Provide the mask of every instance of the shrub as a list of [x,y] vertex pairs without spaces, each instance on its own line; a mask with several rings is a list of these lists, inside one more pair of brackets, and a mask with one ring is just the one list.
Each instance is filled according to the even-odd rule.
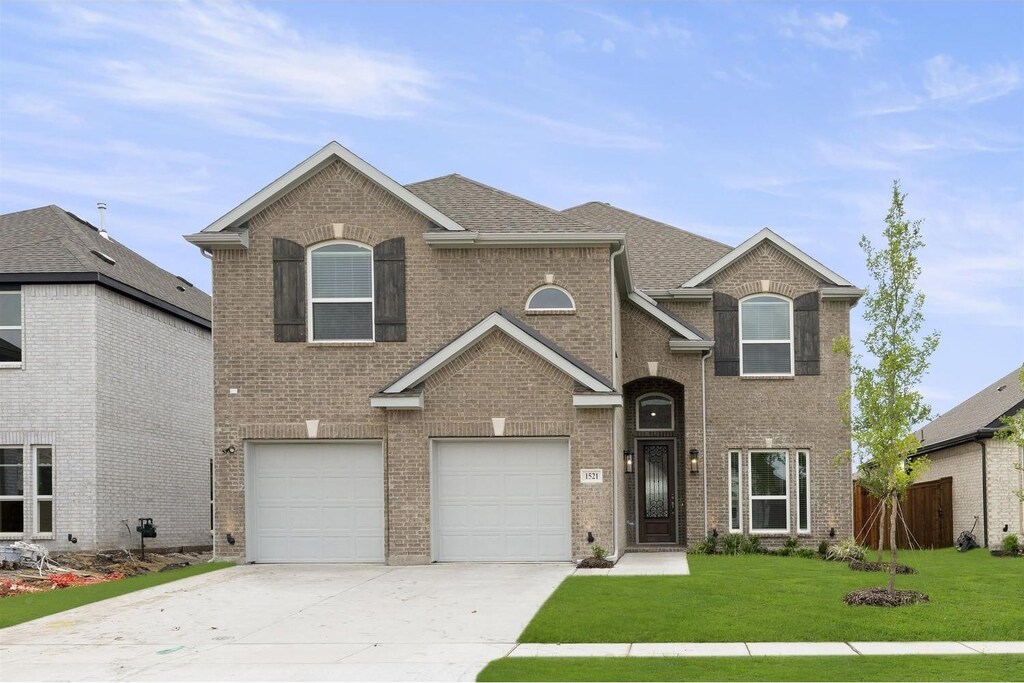
[[709,535],[709,536],[695,544],[690,551],[692,554],[699,555],[712,555],[717,553],[717,538]]
[[826,555],[826,560],[848,562],[852,560],[863,560],[865,556],[865,550],[862,546],[858,545],[854,539],[848,538],[829,546]]
[[799,548],[799,539],[795,536],[789,536],[785,541],[783,547],[794,551]]
[[796,551],[796,555],[803,558],[813,558],[817,557],[817,553],[811,548],[798,548]]
[[744,553],[744,536],[740,534],[728,534],[722,538],[722,553],[729,555],[738,555]]
[[1017,553],[1020,549],[1020,543],[1017,535],[1013,534],[1008,534],[1002,539],[1001,548],[1005,553]]
[[592,556],[597,559],[602,561],[607,559],[607,555],[608,553],[606,549],[599,545],[594,545],[592,548]]
[[822,556],[826,556],[828,552],[829,546],[828,542],[823,540],[819,543],[818,550],[818,554]]
[[761,539],[757,536],[750,535],[744,537],[744,548],[743,552],[750,554],[757,554],[763,552],[763,549],[761,545]]

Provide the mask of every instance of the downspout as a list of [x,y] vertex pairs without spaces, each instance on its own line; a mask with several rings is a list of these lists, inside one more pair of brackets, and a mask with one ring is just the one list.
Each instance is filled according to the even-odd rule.
[[[612,483],[613,507],[613,545],[612,556],[617,562],[620,552],[620,538],[619,521],[621,513],[618,492],[619,488],[618,484],[622,462],[622,457],[617,451],[616,435],[617,431],[617,420],[613,418],[612,427],[612,468],[613,472]],[[623,253],[626,248],[624,240],[620,247],[610,255],[610,306],[611,352],[611,377],[614,388],[622,389],[614,385],[618,382],[617,371],[617,349],[616,342],[617,338],[616,315],[615,316],[617,291],[614,266],[615,258]]]
[[704,538],[708,537],[708,470],[707,437],[706,382],[706,360],[711,354],[711,350],[702,352],[701,359],[701,378],[702,400],[702,445],[704,461],[703,474],[703,496]]
[[985,441],[975,434],[974,441],[981,445],[982,453],[981,465],[982,467],[982,492],[983,514],[983,547],[987,548],[989,544],[988,540],[989,536],[988,527],[989,529],[988,501],[987,478],[987,450]]

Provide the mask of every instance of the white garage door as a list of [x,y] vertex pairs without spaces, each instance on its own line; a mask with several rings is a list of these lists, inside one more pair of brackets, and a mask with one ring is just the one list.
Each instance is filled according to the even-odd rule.
[[250,510],[249,555],[255,562],[384,562],[384,491],[382,446],[380,442],[354,443],[260,443],[252,446],[249,464]]
[[501,440],[491,441],[436,441],[434,452],[433,485],[434,553],[436,561],[561,561],[570,559],[570,471],[568,442],[564,440]]

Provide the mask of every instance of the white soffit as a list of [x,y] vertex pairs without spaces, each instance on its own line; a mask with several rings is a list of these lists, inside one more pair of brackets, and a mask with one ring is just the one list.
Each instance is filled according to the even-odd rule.
[[853,287],[851,283],[772,231],[767,227],[760,231],[683,284],[681,288],[697,287],[719,272],[739,259],[763,241],[767,240],[809,269],[835,284],[840,286]]
[[270,203],[327,166],[335,159],[341,159],[434,223],[450,231],[463,231],[465,228],[359,157],[337,142],[333,141],[268,185],[204,229],[204,233],[219,232],[228,227],[242,223]]

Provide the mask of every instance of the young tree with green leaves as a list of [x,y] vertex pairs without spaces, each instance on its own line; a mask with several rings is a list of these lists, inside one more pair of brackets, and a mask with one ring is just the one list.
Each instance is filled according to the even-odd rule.
[[939,343],[939,333],[932,332],[922,337],[924,294],[917,289],[920,268],[917,253],[924,245],[919,221],[908,221],[904,208],[904,197],[897,179],[893,184],[891,205],[885,220],[884,247],[877,250],[865,235],[859,243],[865,253],[867,269],[874,283],[863,298],[863,317],[870,327],[862,343],[870,364],[859,354],[853,354],[849,338],[835,340],[835,349],[851,358],[852,386],[841,399],[849,420],[854,448],[846,456],[856,459],[862,470],[867,471],[866,480],[890,516],[889,533],[890,555],[888,593],[895,596],[897,515],[899,501],[909,487],[928,467],[927,457],[910,458],[921,447],[913,427],[931,418],[931,409],[917,389],[929,366],[929,359]]
[[[1024,408],[1011,416],[1002,418],[1003,425],[996,433],[996,438],[1008,441],[1016,445],[1020,448],[1024,448]],[[1022,388],[1024,388],[1024,365],[1022,365],[1018,378]],[[1024,489],[1020,489],[1015,492],[1021,501],[1024,502]],[[1021,469],[1021,463],[1016,463],[1015,468]]]

